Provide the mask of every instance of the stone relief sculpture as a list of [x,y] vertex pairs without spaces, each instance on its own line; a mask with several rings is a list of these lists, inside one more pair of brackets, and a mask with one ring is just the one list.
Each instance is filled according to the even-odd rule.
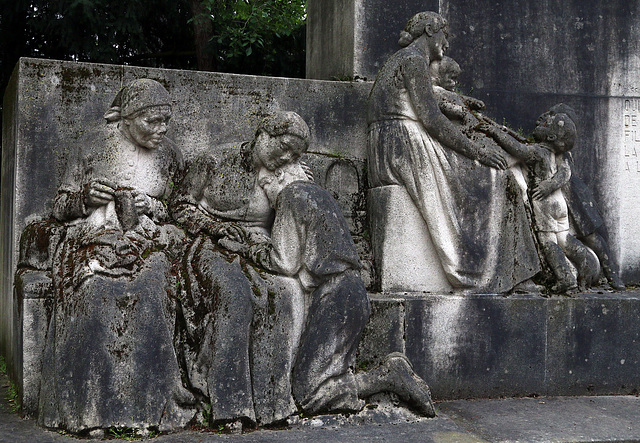
[[423,416],[436,415],[427,384],[416,375],[404,354],[391,353],[377,369],[356,372],[356,351],[370,313],[368,294],[359,273],[361,264],[346,221],[331,195],[313,182],[309,168],[299,161],[309,144],[309,128],[298,114],[280,111],[262,120],[252,141],[225,145],[220,152],[202,154],[184,174],[181,153],[165,135],[171,114],[171,99],[162,85],[154,80],[140,79],[122,87],[105,116],[107,124],[82,146],[78,162],[70,162],[55,200],[52,220],[31,224],[23,233],[19,274],[25,280],[32,272],[49,275],[53,301],[42,364],[38,420],[43,426],[99,436],[109,427],[165,430],[181,428],[197,419],[209,425],[254,426],[280,422],[297,413],[356,412],[364,407],[365,399],[380,392],[392,392]]
[[52,259],[54,303],[43,361],[43,370],[38,422],[44,426],[63,428],[76,433],[111,427],[124,427],[169,429],[186,425],[195,414],[195,399],[182,385],[181,374],[173,344],[176,321],[176,293],[177,273],[172,262],[180,257],[184,236],[181,229],[166,223],[168,215],[164,199],[168,197],[173,179],[182,167],[181,153],[165,136],[171,113],[171,99],[163,86],[154,80],[139,79],[122,88],[105,116],[107,123],[101,138],[89,141],[83,148],[80,162],[69,166],[55,201],[54,215],[65,231]]
[[[482,125],[482,129],[495,139],[508,152],[529,165],[531,195],[535,227],[543,255],[555,277],[555,283],[551,291],[563,293],[577,290],[579,281],[583,289],[598,279],[599,267],[596,259],[584,245],[569,233],[569,215],[566,201],[561,189],[570,179],[570,168],[564,154],[573,148],[576,135],[575,123],[565,114],[553,114],[547,113],[539,118],[533,134],[538,143],[522,144],[509,135],[490,125]],[[569,260],[578,269],[575,274]]]
[[[562,191],[567,203],[571,226],[575,232],[575,236],[595,253],[599,260],[604,275],[612,287],[618,291],[626,288],[619,276],[619,268],[610,251],[608,243],[605,239],[607,235],[605,231],[603,218],[598,209],[598,205],[591,191],[578,175],[573,172],[573,158],[570,151],[565,154],[570,180],[562,186]],[[538,119],[538,123],[554,114],[566,114],[577,126],[578,122],[575,110],[564,103],[560,103],[553,106]]]
[[[245,425],[267,424],[284,419],[299,409],[308,414],[336,411],[358,411],[365,405],[361,399],[385,390],[395,392],[425,415],[434,416],[428,386],[414,374],[405,356],[392,355],[382,367],[367,376],[354,374],[355,352],[369,314],[368,296],[359,275],[359,260],[344,217],[328,193],[309,181],[309,174],[298,160],[308,145],[309,132],[305,122],[295,113],[279,112],[262,121],[253,141],[240,144],[239,151],[227,150],[220,163],[206,155],[194,162],[173,202],[176,219],[185,221],[191,232],[200,233],[187,256],[189,294],[184,304],[188,338],[192,348],[185,353],[194,360],[189,373],[194,387],[211,405],[211,418],[217,422],[241,419]],[[195,323],[197,316],[210,316],[209,325]]]
[[[536,143],[527,143],[524,137],[483,115],[484,102],[455,92],[456,80],[462,69],[454,60],[442,55],[447,46],[447,23],[436,13],[420,13],[412,18],[401,35],[400,44],[405,47],[392,56],[380,71],[369,98],[369,178],[372,187],[403,186],[425,221],[447,279],[454,289],[476,292],[540,291],[530,278],[547,283],[551,292],[562,293],[583,289],[597,282],[600,268],[595,257],[600,259],[603,272],[615,289],[623,287],[601,231],[603,224],[590,191],[576,176],[572,178],[570,150],[576,137],[576,129],[572,116],[575,112],[565,105],[558,105],[540,117],[534,135]],[[531,205],[533,224],[537,237],[538,253],[525,207]],[[540,260],[550,268],[553,275],[545,280],[545,273],[538,275]],[[576,235],[569,234],[569,219]]]
[[329,193],[310,181],[298,163],[293,161],[271,172],[262,167],[258,175],[258,181],[275,210],[275,219],[270,242],[245,249],[245,253],[264,268],[296,277],[305,292],[306,320],[296,357],[292,378],[294,396],[304,412],[310,414],[331,411],[358,411],[364,407],[364,399],[383,391],[393,392],[423,415],[430,417],[435,415],[428,386],[413,371],[407,357],[398,353],[390,354],[379,368],[354,374],[356,350],[370,313],[368,294],[359,274],[361,264],[346,222],[336,202]]
[[410,19],[401,35],[400,43],[403,48],[390,57],[380,70],[369,97],[368,114],[368,169],[370,185],[374,187],[398,185],[406,190],[425,221],[447,278],[452,286],[461,291],[504,293],[514,289],[533,290],[535,286],[530,279],[540,271],[540,264],[525,207],[524,193],[516,171],[507,168],[509,162],[503,150],[493,143],[482,143],[469,137],[441,111],[431,80],[430,63],[441,59],[448,46],[447,38],[448,26],[445,19],[433,12],[422,12]]
[[[455,91],[458,77],[462,71],[458,63],[447,55],[440,59],[431,62],[430,69],[433,85],[433,90],[442,113],[461,129],[463,133],[471,139],[484,145],[488,145],[493,149],[498,147],[493,139],[486,136],[479,128],[481,123],[492,125],[507,133],[519,141],[523,142],[527,140],[516,132],[503,125],[498,124],[480,112],[486,108],[484,102],[475,98],[463,95]],[[510,168],[517,162],[509,158],[508,153],[503,152]],[[512,168],[513,172],[520,178],[519,169]]]
[[302,326],[302,294],[297,281],[289,277],[266,273],[248,264],[232,250],[225,247],[231,243],[257,244],[266,240],[273,220],[273,214],[263,190],[256,184],[256,170],[261,167],[275,169],[292,156],[298,157],[306,150],[309,134],[306,123],[295,113],[282,113],[261,122],[253,141],[226,145],[218,154],[205,153],[194,161],[171,202],[173,216],[195,237],[185,256],[186,284],[187,294],[183,302],[186,329],[185,334],[187,371],[191,386],[204,403],[210,403],[210,422],[242,420],[245,425],[266,424],[283,419],[297,411],[291,391],[290,374],[298,336]]

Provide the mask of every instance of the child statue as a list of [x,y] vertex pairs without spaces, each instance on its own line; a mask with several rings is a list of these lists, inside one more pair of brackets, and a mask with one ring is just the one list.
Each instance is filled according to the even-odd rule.
[[[530,185],[535,226],[542,252],[556,279],[556,283],[550,290],[561,293],[576,291],[580,282],[581,288],[590,283],[598,276],[599,266],[595,257],[582,243],[569,233],[569,217],[567,205],[561,188],[570,178],[570,169],[564,154],[573,148],[576,135],[575,123],[565,114],[548,115],[540,117],[533,134],[538,143],[524,144],[492,125],[484,124],[480,128],[496,140],[506,151],[530,166]],[[570,260],[577,269],[577,276],[569,262]]]

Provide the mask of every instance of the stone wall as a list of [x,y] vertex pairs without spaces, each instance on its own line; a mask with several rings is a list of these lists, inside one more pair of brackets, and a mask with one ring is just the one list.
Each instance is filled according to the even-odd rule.
[[308,0],[307,5],[307,27],[306,78],[313,79],[351,78],[357,77],[371,81],[375,79],[377,72],[387,58],[397,50],[398,35],[409,17],[421,10],[438,10],[438,0],[421,1],[411,0],[399,2],[391,2],[384,0]]
[[[311,129],[311,140],[309,161],[316,175],[316,181],[338,193],[343,176],[360,181],[354,189],[364,186],[363,162],[366,145],[365,105],[370,85],[362,83],[316,81],[117,66],[30,59],[21,59],[5,95],[3,129],[1,245],[2,265],[0,292],[0,311],[3,317],[0,332],[0,349],[7,359],[15,380],[22,380],[22,325],[16,322],[23,317],[12,297],[20,233],[29,222],[49,215],[66,161],[76,155],[78,141],[87,137],[86,133],[104,125],[103,115],[121,86],[135,78],[148,77],[159,81],[166,87],[174,100],[173,115],[168,135],[181,149],[187,162],[198,153],[224,143],[251,139],[258,123],[269,111],[278,109],[295,111],[305,119]],[[343,188],[353,192],[354,187],[352,182]],[[342,203],[345,208],[353,199],[346,198]]]

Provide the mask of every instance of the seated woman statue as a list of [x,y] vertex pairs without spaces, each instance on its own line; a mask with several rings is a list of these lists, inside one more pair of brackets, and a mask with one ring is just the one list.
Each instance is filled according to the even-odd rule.
[[171,99],[162,85],[150,79],[138,79],[121,88],[106,116],[107,126],[85,144],[77,162],[69,165],[54,204],[54,216],[65,225],[66,233],[53,258],[54,309],[50,324],[44,358],[38,421],[44,426],[63,428],[72,432],[100,432],[103,428],[118,427],[169,429],[184,426],[195,415],[193,396],[182,386],[180,370],[173,343],[176,320],[176,273],[172,264],[182,253],[184,234],[175,226],[164,223],[169,215],[163,199],[168,197],[172,182],[182,165],[181,154],[165,135],[171,114]]
[[441,59],[448,46],[447,38],[448,24],[438,13],[422,12],[410,19],[401,35],[400,43],[403,48],[390,57],[380,70],[370,94],[368,108],[368,173],[371,187],[399,185],[405,188],[425,221],[447,279],[454,288],[466,292],[505,293],[517,287],[524,290],[535,287],[530,280],[541,268],[526,210],[521,186],[508,166],[504,151],[492,144],[483,145],[469,138],[440,111],[433,89],[429,65],[432,61]]
[[256,171],[262,168],[273,170],[293,158],[298,158],[308,147],[309,130],[303,119],[294,112],[276,112],[261,122],[252,141],[227,144],[203,154],[192,161],[183,181],[177,187],[170,205],[173,217],[194,237],[184,259],[186,295],[181,301],[186,327],[183,338],[188,379],[192,390],[206,407],[210,425],[240,421],[243,426],[264,425],[285,419],[297,411],[291,390],[290,375],[295,351],[302,327],[302,292],[296,279],[255,268],[227,247],[230,241],[256,245],[268,239],[274,215],[266,196],[256,181]]

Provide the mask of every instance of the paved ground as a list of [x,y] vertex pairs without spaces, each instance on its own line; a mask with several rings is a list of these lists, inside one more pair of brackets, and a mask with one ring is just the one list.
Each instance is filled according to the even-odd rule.
[[[406,412],[396,413],[382,408],[345,419],[339,416],[326,416],[306,420],[288,429],[255,431],[237,435],[189,430],[152,439],[152,443],[182,443],[211,442],[252,443],[265,442],[282,443],[311,441],[315,443],[344,442],[417,442],[451,443],[508,442],[640,442],[640,396],[602,396],[598,397],[569,397],[450,401],[437,404],[439,415],[434,419],[419,419]],[[0,392],[0,442],[27,442],[31,443],[60,442],[73,443],[81,440],[39,428],[34,421],[20,418],[18,414],[11,412],[11,405],[5,398],[7,384],[4,378]]]

